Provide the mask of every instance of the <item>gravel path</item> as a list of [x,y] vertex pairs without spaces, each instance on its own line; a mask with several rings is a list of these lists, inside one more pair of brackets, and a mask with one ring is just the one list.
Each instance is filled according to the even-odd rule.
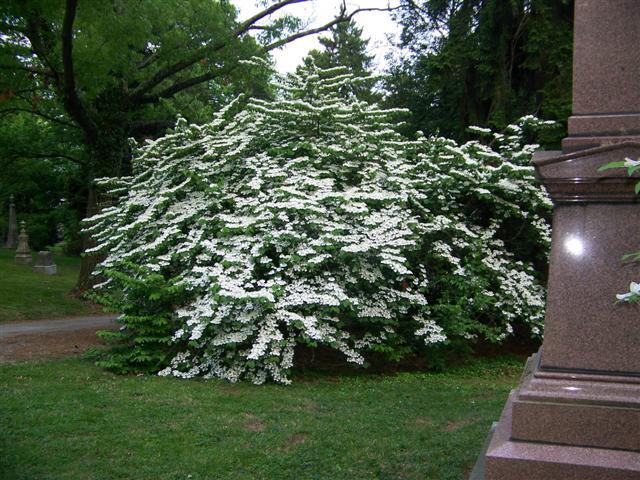
[[97,330],[115,329],[117,316],[109,315],[102,316],[80,317],[65,319],[4,323],[0,324],[0,362],[39,360],[80,355],[91,348],[103,346],[103,341],[95,334]]
[[111,315],[106,315],[102,316],[78,317],[67,319],[32,321],[27,321],[11,323],[0,323],[0,340],[11,336],[29,334],[86,330],[94,329],[97,330],[113,327],[117,316]]

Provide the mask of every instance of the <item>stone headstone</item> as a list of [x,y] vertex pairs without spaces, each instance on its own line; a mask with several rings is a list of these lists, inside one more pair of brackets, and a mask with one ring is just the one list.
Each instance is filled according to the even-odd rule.
[[18,244],[18,229],[15,210],[14,197],[12,194],[10,197],[9,212],[8,223],[8,227],[7,234],[5,242],[5,248],[16,248]]
[[30,265],[32,260],[31,252],[28,241],[28,236],[26,232],[26,225],[24,221],[22,221],[20,234],[18,238],[18,244],[16,249],[15,260],[15,264]]
[[56,226],[56,234],[58,242],[60,242],[64,241],[65,237],[66,229],[64,224],[59,222]]
[[640,242],[640,206],[633,187],[637,181],[619,170],[597,171],[605,163],[640,157],[640,3],[636,0],[576,0],[575,23],[573,116],[569,123],[569,136],[563,143],[563,151],[538,153],[533,159],[537,174],[555,203],[544,341],[540,351],[529,360],[520,384],[510,396],[489,443],[483,460],[474,471],[474,480],[640,480],[640,313],[638,305],[616,303],[616,294],[627,291],[629,282],[640,278],[640,269],[637,264],[623,264],[621,256],[638,250]]
[[33,268],[33,272],[49,275],[53,275],[57,273],[57,267],[53,260],[53,254],[49,251],[39,251],[36,262]]

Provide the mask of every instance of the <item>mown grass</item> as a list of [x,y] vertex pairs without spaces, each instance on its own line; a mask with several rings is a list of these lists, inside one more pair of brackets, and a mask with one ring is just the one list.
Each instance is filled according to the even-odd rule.
[[0,322],[56,318],[82,315],[101,312],[91,304],[69,295],[77,280],[80,266],[80,258],[61,255],[55,255],[54,260],[58,268],[58,274],[49,276],[32,272],[31,266],[16,265],[14,261],[15,250],[0,248]]
[[491,360],[439,374],[405,373],[393,375],[307,376],[295,378],[293,386],[233,384],[209,380],[183,380],[144,376],[115,376],[92,365],[88,360],[73,360],[0,365],[0,396],[3,410],[0,419],[0,478],[13,480],[58,479],[181,479],[408,479],[459,480],[467,477],[492,422],[498,418],[510,389],[516,384],[522,360]]

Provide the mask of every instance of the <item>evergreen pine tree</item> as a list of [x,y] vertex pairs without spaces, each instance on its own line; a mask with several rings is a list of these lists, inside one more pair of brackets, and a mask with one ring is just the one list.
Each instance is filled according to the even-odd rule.
[[[319,41],[323,48],[322,50],[315,49],[309,52],[307,62],[313,60],[316,66],[325,69],[337,67],[347,67],[356,77],[367,77],[372,75],[374,57],[367,52],[369,40],[362,37],[363,30],[352,20],[335,25],[330,31],[331,36],[320,36]],[[360,82],[345,92],[355,94],[359,99],[371,102],[378,101],[380,96],[372,92],[376,81],[372,79],[366,82]]]

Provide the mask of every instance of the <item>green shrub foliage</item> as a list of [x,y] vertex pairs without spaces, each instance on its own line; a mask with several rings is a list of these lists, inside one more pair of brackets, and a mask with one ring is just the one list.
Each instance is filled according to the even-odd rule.
[[341,351],[351,363],[364,364],[367,351],[383,352],[396,359],[414,351],[432,355],[439,345],[484,341],[501,342],[518,326],[539,336],[545,295],[533,265],[546,259],[550,230],[544,219],[550,205],[527,163],[536,145],[521,145],[522,131],[541,123],[529,117],[502,135],[479,131],[491,141],[492,148],[476,141],[461,145],[447,139],[421,137],[410,142],[394,130],[405,111],[387,110],[339,95],[346,85],[361,81],[341,68],[322,70],[312,65],[281,80],[277,100],[234,101],[205,126],[190,125],[180,119],[173,133],[144,145],[136,154],[133,177],[101,180],[121,201],[92,218],[87,226],[105,257],[97,272],[107,280],[96,287],[102,301],[121,313],[122,330],[112,336],[118,345],[102,363],[117,370],[149,370],[180,377],[206,376],[260,383],[269,380],[287,383],[296,345],[325,346]]

